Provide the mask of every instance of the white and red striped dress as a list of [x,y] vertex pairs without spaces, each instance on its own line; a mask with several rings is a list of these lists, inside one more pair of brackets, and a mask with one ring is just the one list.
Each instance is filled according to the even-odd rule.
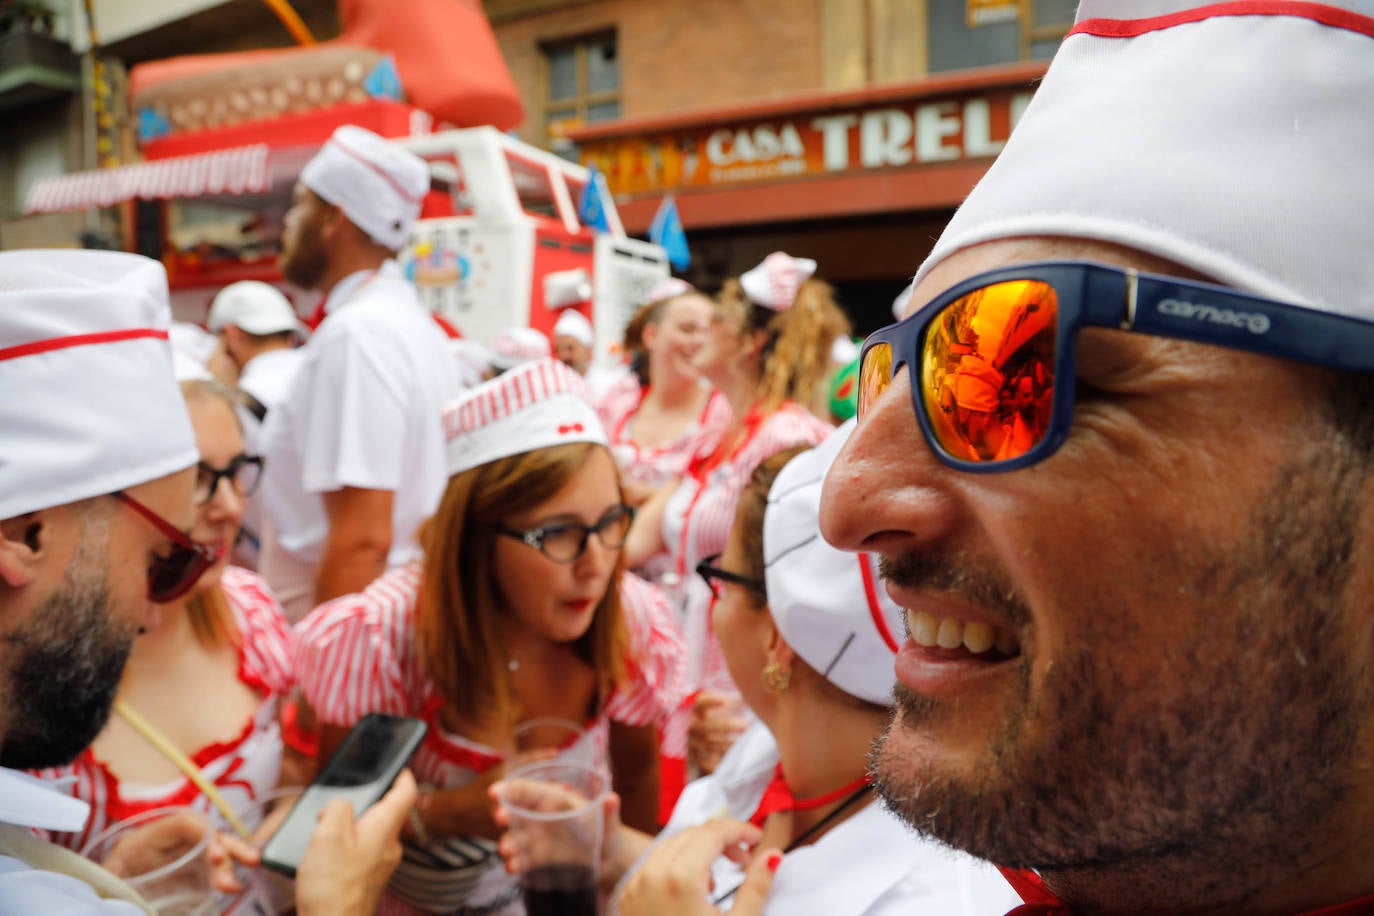
[[[251,572],[231,565],[224,570],[221,583],[240,641],[239,679],[263,697],[259,708],[235,738],[203,747],[189,756],[235,810],[245,811],[278,785],[283,749],[278,719],[278,704],[294,683],[290,630],[281,608],[262,578]],[[72,764],[36,771],[35,775],[48,780],[69,780],[63,790],[90,803],[93,811],[84,829],[77,833],[53,833],[46,838],[78,851],[106,827],[147,810],[167,806],[191,806],[218,820],[217,811],[187,777],[160,786],[120,781],[88,747]],[[231,912],[254,912],[240,902]]]
[[719,391],[712,391],[699,417],[687,426],[673,441],[658,447],[641,446],[632,440],[630,425],[649,389],[640,385],[637,376],[631,375],[613,385],[597,403],[597,411],[607,432],[608,446],[624,479],[654,490],[684,474],[690,461],[695,456],[713,451],[730,424],[731,415],[728,402]]
[[[296,658],[300,686],[322,721],[348,726],[372,711],[424,718],[431,729],[409,764],[418,781],[443,789],[463,786],[503,760],[498,750],[444,730],[436,715],[443,701],[415,646],[415,611],[421,576],[419,563],[389,571],[358,594],[343,597],[317,608],[298,626]],[[605,761],[610,720],[636,726],[661,722],[685,697],[682,642],[666,600],[651,586],[627,572],[620,583],[622,607],[630,636],[629,680],[609,697],[588,729],[587,740],[595,741],[598,759]],[[466,906],[465,912],[520,913],[518,894],[491,842],[476,838],[453,838],[424,848],[409,845],[378,911],[383,916],[453,911]]]
[[[694,460],[666,506],[663,521],[663,542],[670,546],[681,585],[678,594],[678,610],[687,648],[687,677],[689,696],[702,689],[736,692],[710,624],[711,591],[693,571],[703,558],[724,552],[739,497],[757,466],[774,454],[797,445],[816,445],[834,429],[798,404],[788,401],[769,414],[752,413],[743,420],[745,439],[727,455]],[[662,748],[665,758],[685,758],[690,706],[685,706],[672,716],[663,733]]]

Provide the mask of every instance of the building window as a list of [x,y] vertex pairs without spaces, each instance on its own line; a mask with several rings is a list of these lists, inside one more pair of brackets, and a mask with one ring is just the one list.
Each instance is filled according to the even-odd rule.
[[1077,0],[964,0],[964,2],[933,2],[929,4],[930,71],[935,72],[1032,60],[1046,60],[1052,57],[1060,42],[1072,25]]
[[548,142],[551,149],[563,155],[575,156],[573,145],[566,137],[567,132],[584,124],[620,117],[620,72],[615,34],[611,32],[548,44],[544,47],[546,82],[546,119]]

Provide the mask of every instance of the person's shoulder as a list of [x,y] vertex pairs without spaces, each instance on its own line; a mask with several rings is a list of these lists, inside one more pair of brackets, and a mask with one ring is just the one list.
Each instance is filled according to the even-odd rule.
[[661,626],[674,620],[670,605],[660,589],[627,569],[622,575],[619,587],[622,611],[632,630]]
[[388,570],[359,592],[341,596],[316,607],[297,626],[302,633],[314,632],[354,621],[389,630],[402,626],[413,614],[419,591],[420,573],[419,563],[411,563]]

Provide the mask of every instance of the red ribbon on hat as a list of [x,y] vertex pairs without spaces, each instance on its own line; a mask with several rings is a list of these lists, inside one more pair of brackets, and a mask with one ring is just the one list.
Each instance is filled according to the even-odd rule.
[[566,435],[572,433],[579,433],[584,432],[584,426],[580,423],[572,423],[574,424],[561,425],[556,428],[559,435]]
[[872,777],[867,774],[831,792],[818,796],[807,798],[795,798],[783,774],[782,764],[780,761],[775,768],[774,775],[765,788],[757,808],[748,821],[755,826],[762,827],[768,816],[776,812],[813,810],[843,799],[847,796],[872,782]]

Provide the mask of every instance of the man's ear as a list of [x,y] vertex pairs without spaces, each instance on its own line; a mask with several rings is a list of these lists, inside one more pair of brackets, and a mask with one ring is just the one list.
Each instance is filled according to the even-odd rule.
[[48,533],[48,522],[42,511],[0,521],[0,582],[11,588],[19,588],[28,585],[37,577],[42,561],[42,555]]

